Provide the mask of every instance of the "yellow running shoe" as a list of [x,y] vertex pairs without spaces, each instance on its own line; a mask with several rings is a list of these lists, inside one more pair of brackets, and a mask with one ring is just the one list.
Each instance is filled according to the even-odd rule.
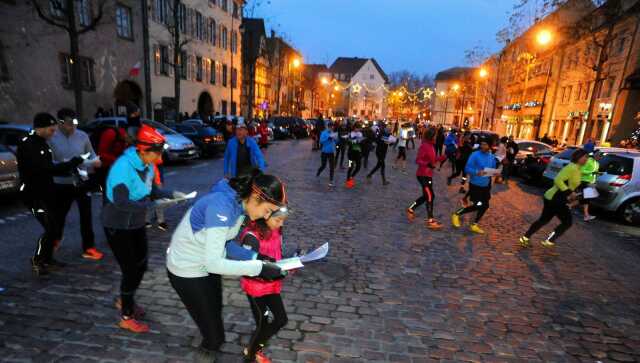
[[520,247],[525,248],[530,248],[531,246],[530,239],[525,236],[521,236],[523,237],[520,237],[519,242]]
[[480,228],[477,223],[474,223],[470,225],[469,229],[474,233],[481,234],[485,234],[485,231]]
[[458,213],[453,213],[451,216],[451,222],[454,227],[459,228],[461,227],[461,224],[460,215],[456,214]]
[[551,248],[555,247],[555,243],[552,241],[548,240],[544,240],[540,242],[543,247]]

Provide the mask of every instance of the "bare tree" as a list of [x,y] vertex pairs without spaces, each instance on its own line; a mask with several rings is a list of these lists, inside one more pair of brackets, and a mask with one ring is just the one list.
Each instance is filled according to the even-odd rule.
[[255,16],[256,10],[263,6],[264,5],[271,5],[271,1],[269,0],[246,0],[245,3],[243,11],[243,16],[247,18],[252,18]]
[[[96,29],[103,19],[105,5],[107,0],[92,1],[86,0],[85,2],[89,4],[87,8],[82,8],[83,1],[69,0],[30,0],[30,3],[36,11],[39,18],[49,25],[56,27],[65,31],[69,38],[69,60],[71,67],[71,86],[73,90],[76,111],[81,119],[83,119],[83,96],[79,42],[80,37],[85,34]],[[81,4],[81,9],[76,9],[76,4]],[[95,4],[95,7],[91,7],[90,4]]]
[[464,51],[465,55],[464,54],[465,63],[470,66],[476,67],[482,64],[491,54],[490,50],[482,45],[478,44],[473,47]]

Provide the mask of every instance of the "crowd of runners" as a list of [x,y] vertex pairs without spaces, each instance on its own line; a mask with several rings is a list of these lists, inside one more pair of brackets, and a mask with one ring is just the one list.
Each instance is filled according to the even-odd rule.
[[[104,256],[94,245],[91,212],[91,174],[98,176],[95,184],[102,194],[102,223],[108,244],[121,270],[120,293],[113,301],[120,314],[118,327],[136,333],[147,333],[150,328],[144,321],[145,311],[134,298],[147,269],[148,253],[147,231],[152,215],[162,219],[162,230],[168,229],[162,210],[168,201],[188,198],[185,193],[168,190],[161,179],[161,162],[166,143],[165,137],[154,128],[140,122],[140,111],[132,107],[128,112],[127,128],[106,130],[100,135],[96,152],[86,134],[76,128],[78,123],[72,110],[64,109],[55,116],[41,112],[34,117],[33,130],[17,149],[22,199],[45,230],[37,241],[31,264],[36,275],[43,276],[66,266],[53,257],[63,237],[66,215],[72,203],[77,202],[81,215],[84,258],[98,261]],[[188,209],[174,231],[167,251],[166,266],[170,283],[199,329],[203,339],[195,355],[195,362],[214,362],[225,337],[222,315],[222,275],[242,277],[240,284],[245,293],[256,323],[255,331],[243,354],[244,362],[269,362],[263,350],[269,339],[287,324],[287,315],[280,295],[282,280],[287,274],[276,262],[286,256],[283,251],[282,228],[289,214],[286,186],[278,177],[264,173],[267,166],[261,148],[266,146],[248,135],[247,125],[241,120],[235,124],[224,155],[224,178],[214,182],[211,190]],[[386,174],[386,160],[389,150],[396,150],[392,167],[405,175],[413,161],[408,159],[407,150],[419,144],[415,159],[419,196],[405,209],[409,222],[413,222],[421,205],[426,207],[425,227],[435,231],[445,228],[434,216],[435,204],[434,172],[446,172],[448,185],[460,176],[461,207],[451,213],[451,225],[461,228],[463,215],[474,213],[469,227],[472,232],[483,234],[480,222],[490,205],[492,184],[508,176],[505,171],[518,146],[509,139],[503,139],[495,146],[490,138],[475,136],[468,131],[404,122],[370,122],[320,120],[314,147],[320,151],[320,165],[316,173],[317,178],[328,168],[330,190],[336,188],[336,169],[345,170],[344,187],[353,190],[361,179],[369,183],[379,173],[383,187],[389,185]],[[588,188],[597,170],[597,151],[578,149],[567,166],[557,176],[552,187],[544,195],[544,206],[540,217],[519,240],[520,247],[531,247],[530,237],[555,216],[562,222],[542,243],[543,247],[553,247],[556,241],[571,225],[571,208],[581,203],[581,188]],[[377,159],[369,171],[369,156],[373,151]],[[450,174],[443,167],[448,161],[451,168]]]

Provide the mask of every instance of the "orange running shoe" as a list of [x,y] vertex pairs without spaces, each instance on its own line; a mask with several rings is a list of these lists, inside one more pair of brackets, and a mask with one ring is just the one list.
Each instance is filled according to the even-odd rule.
[[53,246],[55,252],[56,250],[56,253],[59,249],[61,245],[61,240],[54,240],[53,242]]
[[435,230],[439,230],[443,228],[443,224],[434,219],[429,219],[427,220],[426,221],[426,226],[428,229]]
[[407,208],[406,212],[407,218],[410,223],[414,221],[415,217],[415,211],[413,209],[409,208]]
[[93,248],[89,248],[84,251],[82,255],[83,258],[93,260],[101,260],[103,257],[103,253],[98,250],[94,247]]
[[257,352],[256,353],[256,357],[255,355],[256,361],[258,363],[270,363],[272,362],[261,350]]
[[146,333],[150,330],[148,325],[139,321],[134,318],[130,318],[128,319],[122,318],[118,325],[119,325],[120,328],[136,333]]

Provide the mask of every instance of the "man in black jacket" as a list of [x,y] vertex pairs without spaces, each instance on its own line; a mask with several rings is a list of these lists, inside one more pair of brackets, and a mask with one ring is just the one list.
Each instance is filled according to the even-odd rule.
[[67,175],[84,161],[81,157],[75,157],[66,162],[54,164],[51,151],[47,142],[52,137],[56,130],[58,122],[52,115],[45,113],[40,113],[35,116],[33,124],[34,130],[18,145],[17,154],[18,170],[22,184],[20,188],[22,198],[28,208],[44,228],[44,232],[38,240],[34,256],[31,260],[33,270],[36,275],[43,275],[48,273],[48,267],[61,267],[65,265],[53,259],[54,240],[60,233],[59,219],[55,215],[55,192],[53,180],[53,175]]

